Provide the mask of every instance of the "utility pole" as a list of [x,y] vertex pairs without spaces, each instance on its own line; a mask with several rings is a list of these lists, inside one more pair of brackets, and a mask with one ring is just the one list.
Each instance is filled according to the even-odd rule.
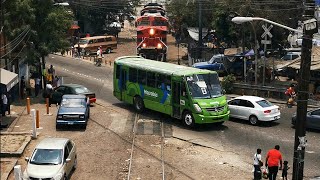
[[306,118],[308,101],[309,91],[310,72],[311,60],[312,42],[313,34],[318,31],[317,27],[317,23],[316,19],[305,20],[314,17],[315,5],[315,0],[304,0],[305,11],[304,14],[304,20],[303,35],[301,60],[300,69],[300,76],[298,82],[298,89],[297,112],[297,117],[295,127],[294,157],[293,160],[293,173],[292,180],[302,180],[303,178],[305,148],[307,140],[306,139]]
[[202,50],[201,52],[202,48],[202,3],[201,1],[203,0],[198,0],[198,12],[199,10],[198,14],[199,18],[198,16],[199,27],[199,31],[198,35],[199,33],[198,46],[198,54],[199,52],[198,56],[199,60],[201,58]]

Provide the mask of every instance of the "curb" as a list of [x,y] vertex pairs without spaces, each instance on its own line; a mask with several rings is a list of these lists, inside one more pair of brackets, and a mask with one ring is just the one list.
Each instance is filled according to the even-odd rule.
[[13,170],[15,165],[17,164],[18,159],[1,158],[1,162],[8,162],[11,164],[7,165],[10,167],[7,169],[11,169],[9,171],[1,172],[1,180],[7,180],[9,176]]

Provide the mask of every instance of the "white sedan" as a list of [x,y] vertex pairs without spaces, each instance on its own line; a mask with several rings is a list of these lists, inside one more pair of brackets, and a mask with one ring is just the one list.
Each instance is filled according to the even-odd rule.
[[280,111],[279,106],[275,105],[263,98],[255,96],[239,96],[229,101],[228,104],[230,111],[230,117],[235,118],[247,120],[249,120],[250,124],[255,125],[260,121],[275,121],[280,119]]
[[30,159],[27,156],[26,160],[28,163],[26,169],[24,173],[24,179],[31,180],[39,179],[46,180],[62,180],[69,179],[71,174],[72,170],[76,169],[77,163],[77,159],[75,143],[69,139],[65,138],[45,138],[37,145],[32,154]]

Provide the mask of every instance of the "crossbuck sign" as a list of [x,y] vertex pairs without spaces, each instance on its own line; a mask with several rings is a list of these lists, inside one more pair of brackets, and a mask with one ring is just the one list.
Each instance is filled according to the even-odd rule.
[[265,32],[261,35],[261,38],[264,38],[267,34],[271,39],[273,36],[270,32],[270,31],[273,27],[273,25],[270,25],[268,28],[264,25],[262,25],[262,29],[263,28]]
[[263,44],[271,44],[271,41],[266,39],[269,37],[268,36],[271,38],[274,36],[270,33],[271,28],[272,30],[273,25],[271,25],[268,27],[267,27],[264,25],[262,25],[263,30],[264,28],[264,33],[261,35],[262,36],[260,37],[265,39],[260,42]]

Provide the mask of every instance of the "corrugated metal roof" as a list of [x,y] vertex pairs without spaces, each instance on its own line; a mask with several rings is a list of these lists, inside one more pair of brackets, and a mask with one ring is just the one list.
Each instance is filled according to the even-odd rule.
[[117,64],[124,64],[130,67],[139,68],[152,71],[156,71],[165,74],[171,74],[179,76],[195,74],[204,74],[211,73],[213,74],[217,72],[213,71],[212,71],[200,69],[169,63],[152,60],[146,59],[142,57],[138,56],[124,56],[116,59],[115,62]]

